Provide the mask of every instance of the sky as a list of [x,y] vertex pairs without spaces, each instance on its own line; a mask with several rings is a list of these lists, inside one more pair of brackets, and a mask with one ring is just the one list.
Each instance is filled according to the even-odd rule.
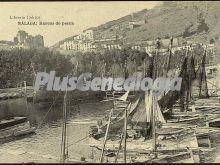
[[[84,30],[90,27],[95,27],[109,21],[117,19],[124,16],[147,8],[148,9],[152,8],[159,4],[159,2],[155,1],[107,1],[103,2],[99,1],[94,2],[90,1],[83,2],[81,1],[75,2],[71,2],[65,1],[67,2],[0,2],[0,40],[4,40],[13,41],[14,36],[16,36],[18,30],[24,30],[30,34],[34,36],[38,34],[43,35],[44,37],[45,46],[51,46],[56,43],[66,38],[80,33]],[[46,22],[74,22],[74,25],[69,25],[63,26],[59,25],[18,25],[18,21],[22,21],[26,22],[35,21],[39,23],[39,21]],[[27,16],[40,17],[40,19],[27,19]],[[22,17],[22,15],[26,19],[11,19],[17,17]]]

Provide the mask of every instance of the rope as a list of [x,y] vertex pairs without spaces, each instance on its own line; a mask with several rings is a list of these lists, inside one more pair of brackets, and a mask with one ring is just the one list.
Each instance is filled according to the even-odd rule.
[[83,140],[84,140],[89,137],[88,135],[83,138],[67,146],[68,147],[69,147],[76,144],[77,143]]
[[57,100],[59,95],[61,94],[59,93],[57,97],[53,102],[47,112],[42,121],[38,126],[37,129],[41,127],[44,121],[51,110],[54,104]]
[[218,91],[220,90],[218,86],[211,82],[207,80],[206,79],[207,83],[209,83],[218,89],[215,90]]

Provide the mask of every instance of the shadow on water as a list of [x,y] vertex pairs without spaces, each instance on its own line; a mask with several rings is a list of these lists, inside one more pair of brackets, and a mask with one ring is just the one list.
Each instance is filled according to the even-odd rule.
[[[20,98],[16,99],[6,100],[0,102],[0,119],[4,119],[8,117],[15,116],[23,116],[27,117],[30,122],[33,126],[35,126],[43,124],[51,125],[53,126],[57,124],[60,125],[62,119],[63,113],[63,102],[56,103],[49,103],[45,104],[41,103],[34,104],[31,102],[26,102],[25,98]],[[113,106],[111,102],[107,103],[101,103],[98,101],[93,101],[91,102],[74,104],[70,102],[68,102],[67,107],[69,111],[69,118],[74,119],[98,119],[96,118],[101,117],[107,112],[105,111],[109,109]]]
[[[62,104],[56,104],[52,106],[49,112],[48,112],[49,108],[41,105],[39,104],[27,103],[25,99],[26,98],[20,98],[18,99],[14,99],[1,101],[0,104],[0,116],[1,118],[5,118],[13,116],[26,116],[31,123],[31,124],[36,126],[36,125],[40,124],[44,120],[45,123],[52,123],[62,118]],[[47,115],[45,118],[46,113]]]
[[[27,103],[23,97],[18,99],[6,100],[0,102],[0,117],[4,118],[7,116],[26,116],[29,120],[32,125],[39,128],[36,130],[36,134],[20,139],[1,145],[1,157],[0,161],[7,161],[4,159],[8,156],[7,152],[15,151],[19,153],[22,152],[26,153],[14,158],[17,163],[22,156],[28,162],[38,159],[43,161],[45,156],[59,158],[60,154],[60,147],[62,135],[62,128],[63,104],[61,103],[53,105],[50,110],[51,103],[47,106],[40,104]],[[69,154],[70,158],[76,158],[80,161],[80,156],[88,157],[91,149],[87,144],[88,143],[88,139],[81,141],[80,140],[88,136],[90,121],[94,123],[98,119],[103,117],[106,113],[106,111],[112,108],[112,102],[104,102],[92,101],[92,102],[73,104],[68,106],[70,110],[69,118],[68,131],[68,144],[70,144],[69,150]],[[46,163],[48,160],[47,158],[44,162]],[[37,126],[41,125],[41,127]]]

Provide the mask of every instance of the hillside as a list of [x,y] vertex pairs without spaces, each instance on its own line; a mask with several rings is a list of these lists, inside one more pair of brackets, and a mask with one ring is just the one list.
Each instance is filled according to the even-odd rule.
[[[220,2],[216,2],[202,1],[198,2],[194,1],[186,2],[178,2],[168,1],[161,4],[161,5],[149,10],[146,9],[139,12],[128,15],[116,20],[110,21],[104,24],[97,27],[93,28],[95,32],[98,36],[109,34],[115,34],[119,36],[123,36],[123,41],[130,43],[134,43],[147,40],[152,40],[158,37],[163,38],[167,38],[172,35],[176,37],[184,38],[201,42],[209,43],[211,39],[218,43],[220,32]],[[145,21],[145,23],[140,26],[130,29],[129,24],[130,21],[136,22],[141,21]],[[55,47],[67,40],[71,39],[71,37],[59,42]]]
[[[157,37],[164,38],[170,37],[172,35],[176,37],[190,38],[204,42],[212,38],[217,39],[220,34],[219,28],[220,24],[220,2],[203,2],[166,2],[161,5],[154,8],[150,10],[144,10],[132,15],[127,16],[117,20],[109,22],[96,28],[97,32],[102,34],[107,33],[113,32],[117,34],[124,33],[125,39],[128,42],[134,42],[138,41],[151,40],[157,38]],[[123,28],[119,30],[114,30],[114,26],[118,26],[124,27],[131,21],[139,21],[142,20],[146,20],[146,24],[131,30],[127,28]]]

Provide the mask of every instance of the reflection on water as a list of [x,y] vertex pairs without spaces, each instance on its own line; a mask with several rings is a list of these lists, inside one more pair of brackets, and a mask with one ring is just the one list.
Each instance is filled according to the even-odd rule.
[[[42,162],[42,160],[52,159],[57,161],[58,163],[60,154],[62,131],[62,104],[55,104],[51,107],[40,104],[25,103],[27,102],[23,99],[14,99],[0,102],[0,110],[8,114],[12,114],[16,116],[27,116],[33,126],[39,127],[34,135],[26,137],[22,139],[2,144],[0,148],[0,163],[5,161],[4,157],[8,155],[4,151],[13,155],[22,155],[26,159],[19,160],[15,157],[9,159],[16,161],[22,161]],[[97,119],[105,114],[107,109],[109,109],[113,106],[111,102],[99,103],[101,102],[94,102],[85,104],[81,103],[76,105],[69,105],[70,110],[68,126],[68,144],[72,146],[69,147],[69,158],[80,160],[81,156],[87,157],[91,154],[91,149],[89,146],[85,145],[88,139],[86,139],[76,144],[74,143],[87,136],[88,136],[88,132],[89,124],[96,122]],[[75,121],[82,121],[80,124]],[[48,112],[49,108],[51,110]]]

